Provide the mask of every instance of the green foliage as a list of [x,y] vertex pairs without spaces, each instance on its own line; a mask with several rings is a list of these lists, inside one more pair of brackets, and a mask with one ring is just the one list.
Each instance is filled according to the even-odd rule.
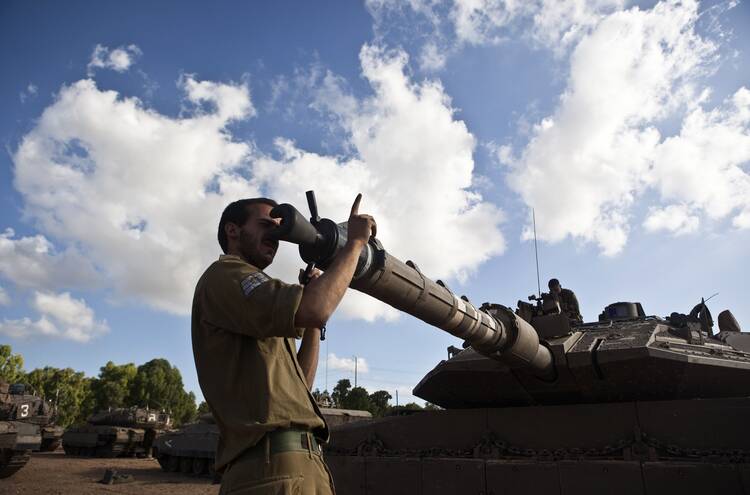
[[61,369],[48,366],[36,369],[27,374],[24,380],[36,394],[53,403],[56,407],[58,425],[65,427],[75,423],[82,422],[92,413],[95,406],[95,402],[92,391],[92,378],[86,378],[83,372],[77,372],[70,368]]
[[370,406],[367,410],[375,417],[380,417],[384,415],[387,411],[389,407],[388,401],[392,398],[391,394],[384,390],[379,390],[369,395],[369,400]]
[[342,405],[344,409],[366,410],[370,410],[371,406],[368,393],[366,389],[358,386],[353,388],[346,396]]
[[93,380],[92,389],[97,410],[102,410],[110,408],[129,407],[127,400],[130,394],[130,386],[137,373],[137,367],[132,363],[121,365],[116,365],[110,360],[106,365],[100,368],[99,378]]
[[132,380],[128,400],[128,404],[157,409],[162,409],[170,413],[176,426],[193,420],[196,416],[195,396],[192,392],[187,393],[184,388],[180,372],[165,359],[153,359],[137,368],[136,375]]
[[197,415],[199,416],[203,414],[209,413],[211,412],[209,407],[206,401],[202,401],[199,405],[197,409]]
[[336,386],[335,386],[331,397],[335,406],[341,408],[345,408],[344,404],[349,393],[351,389],[351,382],[347,379],[342,379],[338,381]]
[[7,345],[0,345],[0,379],[4,380],[10,384],[17,383],[23,380],[25,374],[23,370],[24,361],[22,356],[19,354],[13,354],[11,346]]

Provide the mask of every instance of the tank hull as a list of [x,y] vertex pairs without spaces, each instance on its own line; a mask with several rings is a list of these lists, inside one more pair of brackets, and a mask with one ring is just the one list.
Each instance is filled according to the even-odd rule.
[[106,426],[85,425],[68,429],[62,436],[62,443],[65,454],[92,457],[147,456],[151,454],[151,448],[156,431],[133,428]]
[[0,478],[6,478],[12,475],[24,466],[30,460],[30,454],[32,450],[39,450],[42,440],[39,426],[28,423],[16,421],[2,421],[0,424]]
[[746,426],[750,413],[750,398],[656,401],[429,411],[409,416],[386,418],[367,423],[343,425],[333,429],[331,442],[324,451],[339,494],[492,494],[519,493],[530,494],[573,493],[577,495],[601,493],[646,494],[669,493],[694,494],[716,493],[729,494],[750,492],[750,431]]
[[219,431],[217,425],[210,423],[196,423],[186,426],[178,431],[164,434],[157,439],[154,446],[154,456],[158,461],[164,471],[173,472],[181,472],[185,474],[199,476],[205,475],[214,477],[214,460],[219,437]]

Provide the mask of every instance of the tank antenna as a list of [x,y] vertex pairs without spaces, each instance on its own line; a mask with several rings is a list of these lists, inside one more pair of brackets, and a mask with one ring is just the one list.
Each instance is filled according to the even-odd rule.
[[536,265],[536,269],[538,289],[538,297],[541,298],[541,288],[540,279],[539,264],[537,244],[537,239],[535,219],[535,211],[532,207],[532,214],[534,237],[534,242]]

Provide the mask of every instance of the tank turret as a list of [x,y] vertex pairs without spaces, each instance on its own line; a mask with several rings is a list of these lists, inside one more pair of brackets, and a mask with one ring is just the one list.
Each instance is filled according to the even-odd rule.
[[[685,313],[674,312],[667,316],[649,316],[639,302],[617,302],[605,307],[596,322],[584,323],[569,318],[547,294],[517,303],[515,312],[505,305],[486,303],[478,307],[452,294],[443,283],[430,281],[412,262],[403,263],[385,251],[378,240],[372,239],[363,250],[351,286],[464,340],[463,348],[449,347],[449,358],[438,363],[416,386],[413,394],[446,409],[335,427],[325,456],[342,493],[390,494],[467,493],[643,493],[747,493],[750,489],[750,431],[746,426],[750,413],[750,335],[741,333],[732,314],[721,313],[719,333],[714,333],[712,317],[704,300]],[[302,260],[325,269],[346,241],[346,225],[318,218],[313,195],[307,193],[313,217],[309,223],[290,204],[277,207],[271,214],[282,219],[278,238],[299,244]]]

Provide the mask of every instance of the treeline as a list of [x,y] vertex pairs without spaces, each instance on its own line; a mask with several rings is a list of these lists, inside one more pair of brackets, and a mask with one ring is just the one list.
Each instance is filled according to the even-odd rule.
[[393,407],[389,402],[393,397],[388,391],[380,390],[370,393],[363,387],[352,387],[350,380],[343,379],[338,381],[332,392],[316,390],[311,393],[319,404],[337,408],[363,410],[369,411],[375,417],[379,417],[405,410],[439,409],[435,405],[428,403],[423,407],[413,402]]
[[84,373],[70,368],[57,368],[48,366],[25,373],[23,356],[13,353],[10,345],[0,345],[0,378],[10,383],[24,383],[36,394],[56,406],[57,424],[66,427],[72,424],[83,422],[94,412],[111,408],[135,406],[170,411],[174,424],[179,425],[194,420],[197,414],[195,394],[185,391],[180,371],[165,359],[154,359],[137,367],[132,363],[117,365],[110,361],[100,368],[98,377],[86,377]]

